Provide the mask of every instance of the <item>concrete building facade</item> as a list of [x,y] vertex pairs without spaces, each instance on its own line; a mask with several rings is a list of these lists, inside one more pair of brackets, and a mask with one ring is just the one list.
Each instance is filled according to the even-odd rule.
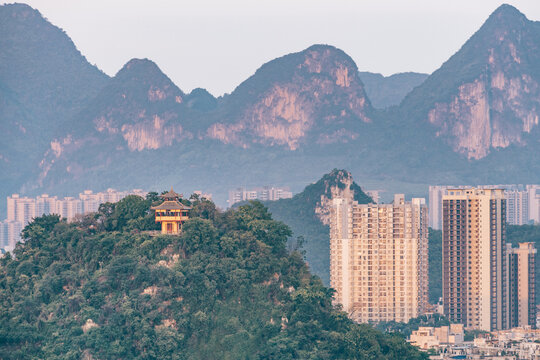
[[[507,201],[506,214],[506,221],[511,225],[520,225],[532,223],[540,223],[540,185],[530,185],[508,184],[506,185],[480,185],[476,188],[485,189],[505,189],[504,194]],[[455,186],[439,185],[439,186],[429,186],[429,226],[434,229],[438,230],[442,230],[442,200],[443,196],[447,195],[449,189],[470,189],[474,187],[470,186]]]
[[506,201],[503,189],[448,189],[448,195],[443,195],[443,296],[444,312],[450,321],[464,324],[467,328],[490,331],[508,328],[508,274],[506,252]]
[[396,321],[405,322],[422,314],[426,308],[428,297],[428,244],[427,209],[424,199],[416,198],[409,202],[405,202],[403,194],[396,194],[393,204],[359,204],[350,197],[334,198],[330,214],[330,286],[336,290],[335,302],[341,304],[353,320],[360,322]]
[[536,329],[536,305],[535,282],[535,256],[537,251],[533,243],[527,242],[525,243],[520,243],[518,248],[513,248],[508,244],[509,283],[510,323],[510,327],[524,327],[529,326]]

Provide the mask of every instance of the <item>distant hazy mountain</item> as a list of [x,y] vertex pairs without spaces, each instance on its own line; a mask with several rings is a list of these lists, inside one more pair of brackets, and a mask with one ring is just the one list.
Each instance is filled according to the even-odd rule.
[[[125,174],[141,168],[150,169],[164,177],[169,177],[185,186],[207,186],[216,189],[212,181],[217,175],[225,181],[219,190],[225,193],[228,187],[246,182],[246,172],[251,173],[252,182],[270,181],[273,172],[275,181],[283,181],[283,171],[288,172],[287,182],[299,175],[290,174],[292,170],[308,166],[307,174],[316,166],[319,173],[336,164],[329,157],[315,166],[310,162],[300,167],[297,162],[301,157],[338,154],[343,145],[366,139],[379,131],[371,118],[373,110],[366,96],[355,64],[345,53],[331,46],[317,45],[298,53],[288,55],[265,64],[251,77],[238,86],[230,95],[216,99],[204,89],[197,89],[187,96],[179,89],[149,60],[131,60],[108,83],[100,93],[78,114],[76,126],[66,127],[62,136],[55,138],[40,164],[41,172],[36,186],[68,188],[99,187],[105,182],[111,186],[150,186],[156,182],[155,174],[142,174],[126,178]],[[307,182],[306,174],[300,174],[299,182]],[[310,155],[300,153],[300,149],[310,149]],[[291,152],[298,154],[289,159]],[[242,167],[236,166],[241,158]]]
[[422,83],[429,75],[420,73],[408,72],[395,74],[385,77],[381,74],[368,72],[360,72],[359,75],[361,80],[364,84],[366,93],[372,104],[375,108],[382,109],[392,106],[399,105],[400,103],[411,90]]
[[247,148],[253,143],[282,146],[291,150],[295,150],[308,143],[327,144],[341,142],[348,142],[357,138],[364,125],[371,123],[371,106],[367,98],[354,61],[342,51],[331,46],[315,45],[301,52],[287,55],[264,64],[255,74],[241,84],[225,99],[222,107],[219,111],[218,121],[207,130],[208,137]]
[[23,4],[0,5],[0,130],[3,138],[0,144],[0,178],[4,191],[18,187],[34,174],[43,152],[50,146],[50,142],[59,128],[63,126],[68,119],[77,120],[72,117],[90,101],[107,82],[108,77],[97,68],[87,62],[66,34],[43,18],[39,12]]
[[0,11],[0,129],[7,139],[0,144],[0,178],[3,182],[1,198],[11,191],[73,193],[89,187],[98,190],[108,187],[164,188],[170,186],[211,191],[222,205],[227,189],[241,185],[285,184],[298,188],[332,168],[346,168],[365,179],[415,184],[537,181],[540,174],[540,163],[534,159],[540,148],[538,118],[540,103],[540,24],[529,20],[515,8],[505,5],[496,10],[477,33],[436,72],[424,79],[425,75],[408,73],[384,78],[377,74],[359,73],[355,62],[341,50],[327,45],[315,45],[296,53],[286,55],[265,64],[231,93],[216,99],[204,89],[196,89],[187,95],[149,60],[132,59],[111,79],[85,60],[66,34],[43,19],[39,13],[25,5],[2,5]]
[[409,125],[423,123],[428,125],[429,133],[451,146],[454,151],[471,160],[483,159],[493,152],[512,147],[522,148],[525,153],[527,145],[538,145],[540,138],[538,119],[540,112],[540,23],[530,21],[515,8],[509,5],[502,5],[492,14],[481,28],[465,43],[463,47],[420,85],[411,92],[402,103],[401,116]]

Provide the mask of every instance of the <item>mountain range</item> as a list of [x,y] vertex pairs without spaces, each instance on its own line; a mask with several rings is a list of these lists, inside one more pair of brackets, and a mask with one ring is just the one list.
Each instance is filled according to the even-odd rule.
[[358,181],[394,191],[412,193],[425,184],[491,182],[535,182],[540,174],[540,163],[535,159],[540,146],[538,119],[540,105],[540,23],[529,20],[510,4],[500,6],[457,52],[432,74],[398,74],[388,77],[359,71],[354,61],[345,52],[330,45],[314,45],[302,51],[286,55],[266,63],[230,93],[216,98],[203,88],[185,93],[149,59],[131,59],[111,78],[85,59],[65,32],[48,22],[39,12],[24,4],[0,5],[0,129],[4,137],[0,147],[0,197],[16,192],[31,194],[46,192],[60,195],[73,194],[87,188],[101,190],[110,187],[156,189],[174,186],[188,191],[198,189],[213,192],[218,203],[223,204],[227,189],[242,185],[289,185],[295,190],[332,168],[349,168]]

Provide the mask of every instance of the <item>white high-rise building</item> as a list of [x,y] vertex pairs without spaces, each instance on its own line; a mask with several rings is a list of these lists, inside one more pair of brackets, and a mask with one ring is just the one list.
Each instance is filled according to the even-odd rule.
[[413,198],[411,202],[405,202],[403,194],[396,194],[393,204],[359,204],[349,196],[334,199],[330,214],[330,286],[336,290],[335,302],[341,304],[353,320],[360,322],[369,322],[392,321],[405,322],[420,315],[425,311],[428,299],[428,241],[427,210],[425,199]]
[[72,197],[65,197],[65,198],[56,202],[56,209],[55,213],[60,215],[62,218],[66,218],[68,221],[72,221],[76,214],[82,214],[82,204],[80,199],[76,199]]
[[85,214],[93,212],[97,212],[99,210],[100,200],[100,196],[98,192],[98,194],[94,194],[91,190],[85,190],[84,192],[79,194],[79,199],[81,200],[82,204],[82,212]]
[[46,194],[42,194],[36,198],[36,216],[38,217],[43,215],[47,215],[55,213],[56,207],[56,203],[58,200],[56,196],[52,197]]
[[7,220],[10,221],[14,221],[16,220],[17,208],[17,202],[19,198],[19,194],[13,194],[12,196],[8,196],[7,199]]
[[33,218],[51,214],[57,214],[71,222],[77,214],[96,212],[99,208],[100,204],[106,202],[116,202],[129,195],[137,195],[144,198],[147,193],[139,189],[120,192],[113,189],[108,189],[107,191],[94,194],[91,190],[87,190],[80,194],[78,199],[71,197],[66,197],[62,199],[43,194],[35,198],[21,197],[17,194],[7,197],[7,220],[1,223],[0,232],[0,247],[9,250],[13,249],[16,243],[20,241],[20,232]]
[[511,225],[521,225],[528,224],[529,218],[528,192],[515,189],[505,190],[505,197],[507,201],[507,222]]
[[243,201],[255,200],[268,201],[268,200],[272,201],[281,199],[292,198],[292,192],[286,187],[272,187],[267,186],[263,187],[251,189],[239,188],[229,191],[229,201],[228,199],[229,207],[236,203]]
[[17,199],[16,204],[16,212],[15,221],[21,222],[25,226],[30,222],[36,217],[36,199],[32,198],[25,197]]
[[14,194],[7,198],[7,221],[19,221],[25,225],[29,223],[32,219],[36,217],[36,200],[33,198],[23,197],[22,199],[18,194]]
[[0,222],[0,247],[7,251],[12,251],[17,243],[21,240],[21,232],[23,228],[22,222],[14,221],[10,221],[7,220]]
[[540,185],[527,185],[526,187],[528,195],[529,217],[529,221],[539,225],[540,221]]

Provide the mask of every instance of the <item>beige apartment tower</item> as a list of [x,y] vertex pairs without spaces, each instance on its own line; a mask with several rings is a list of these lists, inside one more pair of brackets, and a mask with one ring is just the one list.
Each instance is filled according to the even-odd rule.
[[520,243],[518,248],[512,248],[511,244],[507,244],[509,276],[509,297],[510,327],[519,327],[530,326],[536,329],[536,307],[535,284],[535,257],[537,252],[534,243],[528,242]]
[[330,277],[331,287],[336,290],[335,302],[341,304],[353,320],[360,322],[370,322],[391,321],[406,322],[411,318],[419,316],[424,312],[428,298],[428,244],[427,209],[424,199],[415,198],[410,202],[405,202],[403,194],[396,194],[393,204],[359,204],[350,198],[334,198],[330,219]]
[[506,245],[506,201],[503,189],[448,189],[448,194],[443,196],[443,302],[445,315],[453,322],[462,323],[469,329],[478,329],[488,331],[505,329],[509,327],[508,280]]

